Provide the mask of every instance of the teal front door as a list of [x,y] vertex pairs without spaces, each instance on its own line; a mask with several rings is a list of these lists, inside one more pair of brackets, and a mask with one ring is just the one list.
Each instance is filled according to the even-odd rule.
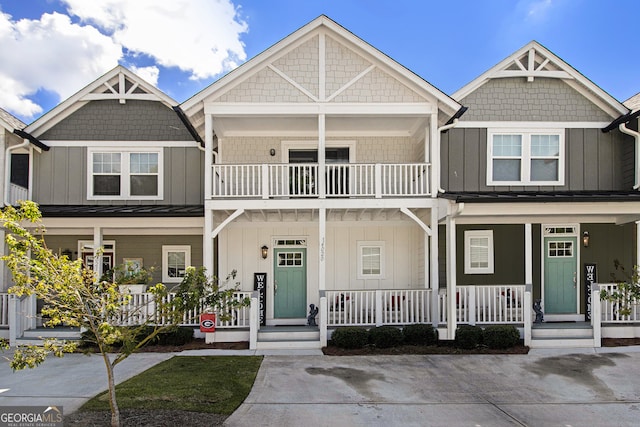
[[575,314],[577,311],[577,270],[576,237],[546,237],[545,242],[544,305],[544,310],[545,314]]
[[287,249],[283,248],[274,250],[274,257],[275,261],[274,270],[274,318],[306,318],[306,248],[295,248]]

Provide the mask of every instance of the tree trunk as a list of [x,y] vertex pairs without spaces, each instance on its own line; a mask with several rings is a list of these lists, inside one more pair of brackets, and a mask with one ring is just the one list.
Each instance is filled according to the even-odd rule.
[[109,355],[103,352],[102,356],[106,367],[108,379],[108,385],[109,401],[111,412],[111,427],[120,427],[120,415],[116,397],[115,383],[113,367],[109,359]]

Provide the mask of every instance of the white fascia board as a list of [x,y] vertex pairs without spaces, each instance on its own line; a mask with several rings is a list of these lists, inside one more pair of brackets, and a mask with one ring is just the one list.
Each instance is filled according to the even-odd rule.
[[[157,228],[138,229],[124,228],[103,228],[102,232],[111,236],[126,235],[154,236],[165,235],[176,235],[203,236],[203,227],[180,228],[172,227],[173,228],[163,227],[159,227]],[[47,228],[47,235],[65,236],[68,235],[84,236],[93,234],[94,228],[67,227],[65,228]]]
[[570,128],[576,128],[583,129],[594,128],[601,129],[609,125],[611,122],[546,122],[538,121],[526,122],[513,122],[474,121],[466,121],[460,120],[456,126],[456,128],[481,128],[504,129],[547,129],[552,128],[557,129],[561,128],[565,129]]
[[294,116],[314,116],[319,114],[347,116],[378,115],[422,116],[435,113],[437,108],[432,104],[424,103],[381,103],[371,104],[349,103],[279,103],[265,104],[243,103],[211,103],[205,105],[205,114],[221,117],[228,116],[232,117],[243,116],[275,116],[279,115]]
[[98,140],[84,141],[48,140],[42,140],[43,143],[50,147],[87,147],[118,148],[126,148],[131,150],[135,150],[139,148],[179,147],[200,147],[199,143],[195,141],[116,141]]

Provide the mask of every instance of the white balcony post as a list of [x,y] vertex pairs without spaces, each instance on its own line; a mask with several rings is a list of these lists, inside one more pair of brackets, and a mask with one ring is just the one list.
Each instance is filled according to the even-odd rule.
[[375,198],[382,198],[382,193],[383,187],[382,183],[383,179],[382,172],[382,165],[378,163],[377,162],[374,166],[374,188]]
[[437,197],[440,184],[440,167],[439,169],[440,161],[440,141],[441,135],[438,131],[438,123],[437,112],[430,115],[429,133],[430,137],[429,156],[429,162],[431,166],[430,170],[431,172],[431,197]]
[[591,291],[591,300],[592,304],[591,313],[591,318],[593,333],[594,347],[601,347],[601,334],[602,336],[601,327],[602,317],[601,308],[600,291],[600,287],[598,283],[593,283]]
[[21,326],[22,322],[18,317],[19,315],[18,305],[20,298],[14,295],[9,295],[8,313],[9,331],[9,343],[11,347],[15,346],[17,338],[22,336]]
[[319,218],[318,222],[319,228],[319,254],[318,277],[318,287],[320,291],[324,291],[326,288],[326,219],[326,208],[322,207],[323,208],[319,208]]
[[213,193],[212,191],[214,174],[213,173],[213,129],[212,116],[209,114],[205,114],[205,180],[204,184],[205,200],[212,198]]
[[326,125],[325,114],[319,114],[318,117],[318,170],[316,174],[316,184],[318,195],[321,199],[326,197],[326,183],[325,179],[326,167]]
[[97,278],[101,277],[103,273],[102,264],[102,244],[103,246],[102,237],[102,230],[100,226],[94,227],[93,250],[93,270]]
[[270,186],[269,177],[269,165],[267,164],[262,164],[261,167],[261,178],[262,184],[261,189],[262,195],[262,199],[268,199],[270,195],[270,189],[269,191]]

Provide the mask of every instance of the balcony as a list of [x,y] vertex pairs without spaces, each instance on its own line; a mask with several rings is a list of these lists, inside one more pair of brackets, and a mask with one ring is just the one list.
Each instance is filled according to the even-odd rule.
[[[327,164],[321,172],[318,164],[308,163],[294,164],[212,164],[212,199],[242,198],[253,199],[288,198],[380,198],[423,197],[431,195],[430,180],[430,165],[426,163],[396,164]],[[324,178],[324,190],[320,186],[319,176]]]

